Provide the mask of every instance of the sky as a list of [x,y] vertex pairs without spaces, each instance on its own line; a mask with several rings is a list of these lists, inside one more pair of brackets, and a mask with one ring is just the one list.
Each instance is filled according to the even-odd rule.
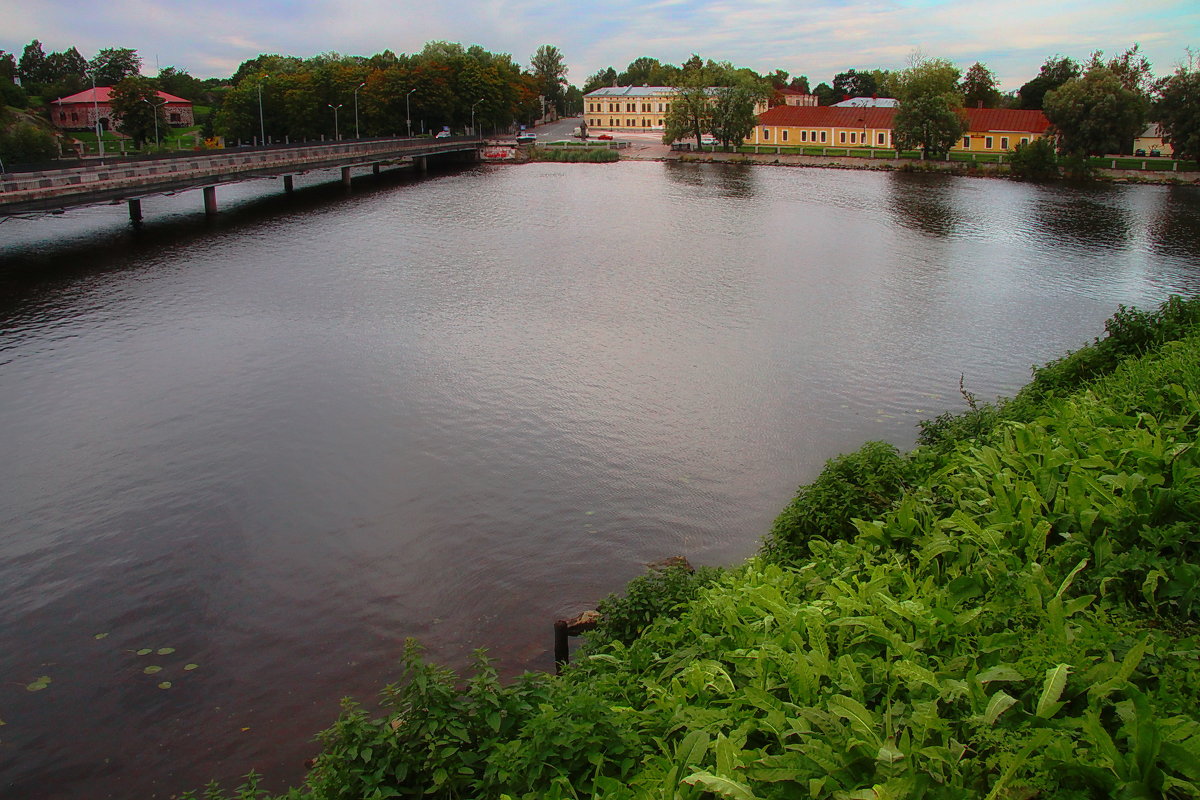
[[980,60],[997,75],[1002,90],[1014,90],[1033,77],[1049,55],[1066,55],[1082,61],[1095,49],[1113,56],[1137,42],[1159,75],[1169,74],[1185,57],[1189,45],[1200,54],[1200,3],[1195,0],[1013,0],[1001,3],[978,0],[605,0],[601,2],[545,2],[541,0],[295,0],[229,0],[184,3],[173,0],[0,0],[0,48],[19,56],[30,40],[39,39],[47,53],[75,46],[86,59],[105,47],[133,47],[143,59],[143,74],[154,76],[159,67],[174,66],[199,78],[229,77],[241,62],[264,52],[305,57],[332,51],[348,55],[371,55],[388,48],[397,53],[419,51],[427,41],[445,40],[510,54],[524,66],[541,44],[554,44],[564,53],[571,83],[582,86],[590,75],[611,65],[620,71],[636,57],[647,56],[678,65],[694,54],[767,73],[777,69],[809,77],[813,86],[847,69],[902,69],[914,53],[950,59],[963,69]]

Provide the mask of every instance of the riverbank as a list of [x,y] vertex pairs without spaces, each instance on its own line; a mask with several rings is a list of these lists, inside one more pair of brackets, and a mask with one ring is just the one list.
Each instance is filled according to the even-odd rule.
[[[720,163],[769,165],[816,168],[943,173],[968,176],[1009,177],[1007,164],[930,160],[847,157],[765,153],[716,153],[670,152],[668,147],[667,152],[647,154],[645,150],[622,151],[621,158],[632,160],[671,160],[690,163]],[[1106,182],[1157,185],[1200,185],[1200,171],[1178,172],[1097,168],[1093,178]]]
[[607,618],[562,678],[531,674],[504,688],[484,660],[463,690],[452,673],[422,662],[414,644],[406,653],[404,680],[383,690],[383,717],[347,701],[340,720],[320,737],[326,751],[316,759],[305,790],[319,797],[706,797],[906,797],[1194,796],[1200,789],[1200,598],[1194,553],[1200,541],[1200,449],[1195,448],[1200,393],[1200,299],[1174,299],[1152,313],[1121,308],[1095,344],[1044,366],[1012,401],[981,405],[964,390],[969,411],[923,424],[921,447],[906,455],[878,442],[835,460],[780,514],[760,556],[721,573],[670,571],[665,579],[643,579],[627,597],[601,605]]

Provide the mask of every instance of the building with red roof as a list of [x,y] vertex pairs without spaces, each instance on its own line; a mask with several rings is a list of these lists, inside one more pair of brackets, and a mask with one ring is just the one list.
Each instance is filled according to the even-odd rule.
[[[882,107],[793,106],[781,105],[773,108],[758,116],[758,124],[746,143],[751,145],[860,147],[893,148],[892,131],[896,108]],[[1016,145],[1045,136],[1050,123],[1040,110],[966,108],[962,110],[968,119],[968,130],[953,150],[959,151],[1001,153],[1015,149]]]
[[[51,121],[60,129],[69,130],[73,129],[82,130],[94,129],[98,120],[105,130],[113,128],[117,120],[111,109],[111,87],[99,87],[54,100],[50,105]],[[191,101],[160,91],[156,95],[163,106],[162,113],[168,125],[174,127],[186,127],[194,124],[193,105]]]

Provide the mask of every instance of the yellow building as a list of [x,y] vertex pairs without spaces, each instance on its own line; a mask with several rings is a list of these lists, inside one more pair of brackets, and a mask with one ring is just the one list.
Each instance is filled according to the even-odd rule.
[[[806,107],[778,106],[760,115],[754,131],[745,143],[751,145],[848,147],[894,149],[892,134],[893,122],[897,109],[886,107]],[[1001,109],[962,109],[968,120],[968,130],[952,150],[986,153],[1001,153],[1011,151],[1019,144],[1044,136],[1049,123],[1041,111]]]
[[1133,152],[1136,156],[1140,151],[1144,156],[1156,151],[1163,157],[1173,157],[1173,146],[1163,141],[1163,131],[1160,125],[1156,123],[1150,123],[1134,141],[1133,146]]
[[[665,117],[678,90],[672,87],[628,86],[624,87],[603,87],[584,95],[584,118],[590,130],[663,130]],[[766,111],[766,103],[758,103],[754,113],[760,113]]]

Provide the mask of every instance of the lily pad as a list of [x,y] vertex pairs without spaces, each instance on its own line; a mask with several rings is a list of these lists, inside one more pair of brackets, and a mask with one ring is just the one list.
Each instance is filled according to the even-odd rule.
[[189,663],[182,668],[186,671],[191,671],[196,669],[200,666],[195,663]]
[[136,654],[140,656],[148,655],[154,651],[150,648],[145,648],[138,650]]
[[172,687],[172,683],[169,681],[164,681],[157,684],[158,688],[163,689],[168,689]]
[[157,673],[161,671],[163,667],[155,665],[151,665],[144,668],[143,672],[148,675]]
[[51,682],[51,678],[48,676],[41,676],[37,679],[26,686],[27,691],[32,692],[40,691],[46,688]]
[[158,655],[167,655],[171,654],[175,652],[175,648],[171,647],[163,647],[156,651]]

